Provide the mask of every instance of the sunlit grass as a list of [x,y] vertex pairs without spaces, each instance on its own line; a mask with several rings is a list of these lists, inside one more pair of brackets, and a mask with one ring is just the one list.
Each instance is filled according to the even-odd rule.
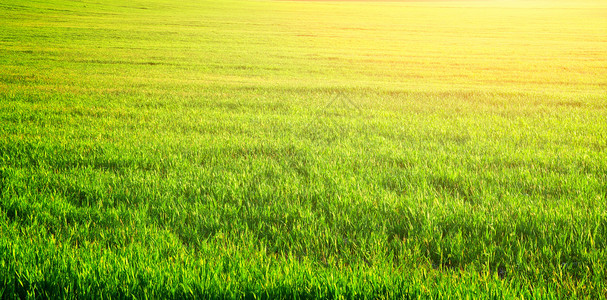
[[127,2],[10,1],[0,4],[0,296],[5,297],[207,297],[316,298],[485,297],[559,297],[601,298],[606,296],[607,196],[607,5],[599,1],[456,1],[440,2],[170,1],[156,0]]

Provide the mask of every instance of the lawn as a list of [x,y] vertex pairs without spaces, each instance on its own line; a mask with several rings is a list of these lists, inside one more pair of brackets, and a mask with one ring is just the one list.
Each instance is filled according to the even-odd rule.
[[0,4],[0,298],[401,298],[607,298],[607,3],[599,0],[567,1],[353,1],[137,0],[133,1],[3,0]]

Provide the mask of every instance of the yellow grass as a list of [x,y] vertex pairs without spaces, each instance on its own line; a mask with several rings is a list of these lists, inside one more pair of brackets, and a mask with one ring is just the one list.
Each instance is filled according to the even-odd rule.
[[[291,71],[289,76],[293,82],[310,81],[368,85],[387,85],[406,88],[433,89],[440,88],[507,89],[601,93],[607,89],[607,6],[605,1],[566,2],[562,1],[462,1],[440,2],[367,2],[322,1],[296,2],[285,1],[280,3],[258,2],[257,11],[242,11],[240,25],[251,31],[249,44],[241,45],[242,40],[229,40],[233,26],[225,26],[230,29],[218,34],[218,39],[232,46],[236,55],[231,62],[275,67]],[[268,77],[276,76],[284,81],[285,75],[270,71]],[[238,78],[224,78],[230,82]]]

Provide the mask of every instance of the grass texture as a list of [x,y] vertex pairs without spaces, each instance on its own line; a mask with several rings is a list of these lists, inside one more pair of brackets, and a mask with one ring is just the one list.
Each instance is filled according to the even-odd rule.
[[138,1],[29,1],[5,0],[0,3],[0,298],[328,298],[435,298],[607,298],[607,4],[602,1],[538,1],[356,2],[156,0]]

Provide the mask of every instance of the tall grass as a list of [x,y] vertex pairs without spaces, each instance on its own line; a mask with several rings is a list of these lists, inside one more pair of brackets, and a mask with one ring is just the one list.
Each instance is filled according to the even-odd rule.
[[0,5],[0,156],[0,294],[2,298],[473,298],[603,298],[607,296],[607,134],[605,6],[602,2],[384,2],[194,1],[77,2],[60,0],[24,3],[10,0]]

